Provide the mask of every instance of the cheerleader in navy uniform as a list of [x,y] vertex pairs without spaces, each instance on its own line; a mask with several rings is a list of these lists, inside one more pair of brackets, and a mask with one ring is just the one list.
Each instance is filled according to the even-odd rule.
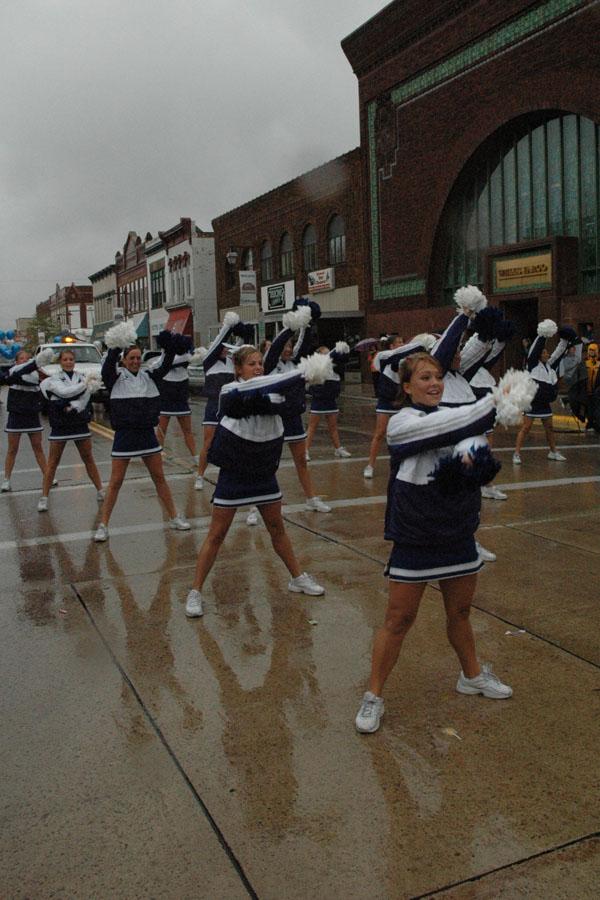
[[406,345],[400,336],[394,337],[390,348],[379,352],[375,357],[372,364],[372,370],[377,373],[376,388],[377,401],[376,406],[376,423],[370,447],[368,462],[363,471],[363,477],[367,479],[373,478],[374,468],[381,443],[385,436],[389,417],[398,411],[396,400],[399,386],[398,381],[398,368],[403,358],[416,352],[431,349],[437,339],[432,335],[422,334],[415,337]]
[[389,582],[389,601],[383,627],[375,634],[370,683],[355,721],[357,730],[366,733],[377,731],[385,707],[380,693],[398,658],[402,642],[416,617],[426,584],[438,581],[446,609],[448,638],[463,667],[455,688],[461,694],[480,694],[496,700],[512,696],[511,688],[501,682],[488,666],[479,666],[469,615],[479,569],[483,565],[474,537],[479,522],[480,488],[496,465],[482,436],[494,423],[513,424],[530,402],[536,388],[526,373],[509,371],[492,394],[471,404],[446,408],[439,406],[444,389],[444,373],[437,360],[422,352],[404,360],[400,374],[403,393],[411,404],[390,418],[387,435],[391,456],[391,473],[385,522],[385,537],[394,543],[386,571]]
[[204,394],[208,397],[203,418],[203,444],[199,457],[199,461],[195,486],[195,490],[202,490],[204,486],[204,474],[208,464],[208,454],[218,423],[218,415],[219,397],[221,389],[224,385],[233,381],[235,377],[233,363],[231,357],[231,349],[226,345],[230,337],[242,337],[242,341],[248,336],[248,327],[241,322],[239,316],[235,313],[229,311],[224,314],[223,324],[218,334],[205,353],[202,363],[205,375]]
[[209,453],[209,460],[220,468],[219,475],[212,501],[213,505],[212,519],[208,534],[199,552],[194,581],[186,602],[186,615],[193,617],[203,615],[201,590],[230,527],[237,508],[250,505],[257,505],[269,533],[274,549],[290,572],[289,591],[316,596],[322,595],[325,591],[311,576],[301,570],[286,531],[281,511],[281,494],[276,476],[283,444],[284,429],[282,418],[290,418],[301,409],[304,401],[305,381],[323,380],[332,375],[331,360],[312,357],[302,362],[294,372],[264,376],[261,353],[254,347],[246,345],[238,349],[233,356],[236,382],[224,386],[221,390],[218,425]]
[[341,445],[337,423],[337,418],[339,411],[337,400],[341,391],[341,379],[340,374],[349,358],[350,352],[349,344],[340,340],[331,351],[324,345],[317,349],[318,353],[329,355],[333,363],[333,375],[324,384],[316,385],[310,388],[311,403],[306,444],[306,459],[310,459],[309,451],[316,431],[320,421],[324,416],[334,448],[334,456],[340,458],[347,458],[351,456],[350,452]]
[[162,448],[158,442],[155,431],[160,411],[160,395],[158,387],[163,376],[170,371],[176,354],[176,347],[170,332],[162,332],[160,337],[165,352],[161,366],[153,370],[141,371],[141,352],[135,343],[137,335],[131,323],[126,322],[114,326],[106,332],[105,341],[109,349],[102,367],[102,379],[110,395],[110,410],[111,422],[115,431],[111,454],[112,462],[111,474],[101,515],[101,521],[94,535],[94,541],[101,542],[108,540],[108,524],[130,461],[135,458],[142,459],[154,483],[157,493],[167,512],[171,529],[186,531],[191,527],[176,511],[170,489],[165,479],[161,454]]
[[27,434],[38,465],[44,475],[46,467],[46,460],[42,445],[43,426],[40,420],[41,399],[40,388],[40,367],[52,360],[54,355],[51,349],[40,352],[33,360],[27,351],[21,349],[16,355],[14,365],[0,377],[1,383],[9,385],[7,401],[8,420],[4,429],[8,436],[8,447],[5,459],[4,479],[0,487],[1,492],[11,491],[10,479],[18,451],[22,434]]
[[[177,352],[173,360],[171,368],[158,383],[161,404],[158,428],[160,441],[164,441],[171,417],[176,418],[179,425],[187,448],[197,464],[196,456],[197,452],[194,434],[191,425],[191,411],[189,403],[189,383],[188,366],[201,358],[193,356],[193,344],[191,339],[185,335],[174,334],[172,339]],[[157,342],[162,351],[161,355],[152,359],[150,363],[150,369],[158,369],[162,364],[165,354],[164,348]]]
[[517,436],[516,444],[512,459],[514,465],[521,465],[521,449],[530,431],[535,417],[542,420],[549,448],[547,459],[555,461],[565,461],[566,457],[557,449],[553,428],[551,404],[556,400],[558,393],[558,380],[557,369],[562,359],[577,339],[576,331],[566,325],[558,330],[559,342],[551,356],[545,345],[547,339],[553,337],[557,331],[557,324],[547,318],[538,324],[538,335],[530,347],[526,362],[527,369],[538,386],[537,392],[530,411],[526,413],[523,424]]
[[45,398],[49,401],[48,412],[50,427],[48,460],[43,480],[42,495],[38,503],[38,511],[43,512],[48,509],[48,495],[67,441],[73,440],[85,467],[88,475],[95,487],[98,503],[103,501],[102,481],[93,456],[91,436],[89,425],[92,415],[91,392],[100,386],[98,380],[91,376],[85,376],[75,370],[75,355],[70,349],[62,349],[57,356],[61,368],[59,372],[41,382],[40,389]]

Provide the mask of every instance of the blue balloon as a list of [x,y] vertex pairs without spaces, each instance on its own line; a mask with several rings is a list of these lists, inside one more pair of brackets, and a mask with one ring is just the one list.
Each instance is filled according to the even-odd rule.
[[8,354],[7,349],[4,345],[0,345],[0,353],[4,358],[8,358]]
[[6,332],[6,338],[10,340],[14,339],[14,331],[12,330],[10,330]]
[[0,330],[0,340],[4,340],[4,339],[6,336],[5,332]]
[[54,337],[53,342],[56,343],[60,343],[62,339],[60,335],[58,335]]
[[15,353],[15,355],[22,349],[22,345],[18,343],[16,343],[13,345],[13,349]]

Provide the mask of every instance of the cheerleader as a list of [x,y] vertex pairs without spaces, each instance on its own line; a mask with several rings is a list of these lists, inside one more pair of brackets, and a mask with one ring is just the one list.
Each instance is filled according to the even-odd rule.
[[[190,363],[196,359],[192,353],[193,345],[189,337],[182,335],[174,335],[172,339],[177,352],[173,360],[171,368],[158,383],[161,405],[158,428],[159,438],[164,443],[170,419],[176,418],[182,433],[187,448],[197,464],[196,456],[197,452],[194,434],[191,425],[191,411],[189,403],[189,382],[188,367]],[[158,369],[162,364],[165,356],[164,349],[159,345],[163,352],[150,362],[150,369]]]
[[324,384],[316,385],[310,388],[311,402],[306,443],[306,459],[310,460],[309,451],[316,431],[321,419],[325,418],[329,434],[334,447],[334,456],[338,458],[347,458],[351,456],[350,452],[341,445],[337,423],[338,410],[337,399],[341,391],[341,382],[340,373],[349,359],[350,349],[348,343],[339,340],[331,352],[326,346],[322,346],[317,349],[318,353],[329,355],[333,363],[333,374]]
[[171,370],[176,353],[175,343],[170,332],[162,332],[160,337],[165,352],[162,365],[153,370],[141,371],[141,352],[135,342],[137,336],[132,324],[127,322],[112,327],[106,332],[105,341],[109,349],[102,367],[102,379],[110,395],[110,411],[111,423],[115,431],[111,454],[112,460],[111,474],[101,515],[101,521],[94,535],[94,541],[103,542],[109,538],[108,524],[130,461],[133,457],[142,459],[153,481],[159,498],[167,511],[170,528],[180,531],[190,530],[190,524],[177,514],[169,487],[164,476],[160,445],[154,429],[158,423],[161,401],[158,385],[163,377]]
[[287,586],[290,591],[315,596],[323,595],[324,589],[313,577],[302,571],[293,550],[281,513],[281,494],[276,476],[283,444],[284,428],[282,419],[297,415],[304,402],[305,381],[322,381],[332,375],[331,360],[314,357],[302,362],[294,372],[264,376],[261,354],[255,347],[246,344],[234,352],[233,359],[236,382],[225,385],[220,392],[219,421],[209,453],[209,461],[219,467],[219,475],[212,501],[213,509],[209,532],[198,554],[194,581],[186,602],[186,615],[194,617],[203,615],[201,590],[230,527],[237,508],[253,504],[258,507],[271,539],[273,547],[292,576]]
[[4,430],[8,436],[8,447],[5,459],[4,479],[0,487],[0,492],[7,492],[11,490],[10,478],[13,470],[22,434],[27,434],[37,463],[43,475],[46,468],[46,460],[42,445],[43,428],[39,414],[41,408],[40,379],[40,367],[52,360],[54,355],[51,349],[40,352],[33,360],[27,351],[21,349],[16,355],[14,365],[1,376],[2,383],[9,386],[7,402],[8,419]]
[[521,465],[521,449],[530,431],[535,418],[541,419],[549,448],[547,459],[555,461],[565,461],[566,457],[558,451],[553,429],[551,404],[555,401],[558,394],[558,379],[557,370],[561,360],[569,348],[577,339],[575,331],[567,326],[558,329],[559,343],[552,354],[545,348],[546,340],[557,333],[557,324],[548,318],[539,323],[536,338],[530,346],[525,366],[538,386],[530,411],[525,414],[522,426],[517,436],[516,444],[512,459],[513,464]]
[[377,353],[372,363],[372,371],[378,375],[375,383],[377,400],[376,409],[376,423],[370,447],[368,463],[363,471],[363,477],[367,479],[373,478],[374,468],[381,443],[386,433],[389,417],[398,411],[396,400],[399,386],[398,381],[398,368],[402,359],[416,352],[431,349],[435,341],[433,335],[417,335],[406,346],[401,336],[394,336],[390,348]]
[[[281,374],[293,373],[303,357],[307,355],[310,342],[309,327],[311,320],[320,317],[320,309],[317,303],[297,301],[295,309],[283,316],[283,328],[271,343],[264,356],[263,364],[264,374],[268,375],[274,372]],[[311,476],[308,469],[306,458],[306,435],[302,419],[306,406],[304,401],[296,414],[290,417],[282,417],[284,429],[284,443],[288,444],[306,500],[305,505],[308,510],[326,513],[331,511],[331,507],[327,505],[315,494]],[[247,519],[248,524],[257,524],[257,514],[253,510]],[[295,343],[291,343],[295,332],[299,332]]]
[[385,522],[385,537],[394,543],[386,571],[389,582],[389,601],[384,623],[375,636],[370,682],[355,721],[358,732],[376,732],[384,712],[382,689],[398,658],[403,640],[415,619],[425,587],[430,582],[438,581],[446,609],[448,638],[462,665],[456,688],[457,692],[499,699],[511,697],[513,691],[494,674],[489,666],[479,664],[469,617],[478,572],[483,564],[475,540],[481,502],[480,487],[496,467],[484,439],[479,437],[497,421],[512,425],[531,400],[535,389],[526,373],[508,372],[493,393],[472,404],[441,408],[441,399],[445,390],[443,369],[435,358],[420,352],[403,361],[400,376],[403,394],[411,404],[390,418],[387,433],[391,456],[391,476]]
[[70,349],[63,349],[58,353],[59,372],[43,380],[40,387],[42,393],[49,403],[48,412],[50,427],[48,460],[43,480],[42,495],[38,503],[38,511],[43,512],[48,510],[48,495],[67,441],[74,441],[89,477],[95,487],[98,502],[102,502],[104,497],[100,475],[93,457],[91,435],[89,425],[92,415],[91,392],[100,385],[93,376],[85,376],[75,370],[75,355]]
[[218,415],[219,397],[221,389],[224,385],[234,380],[235,376],[230,347],[226,344],[230,337],[240,336],[244,340],[248,335],[248,326],[244,325],[236,313],[229,311],[224,314],[223,324],[217,336],[206,351],[202,364],[205,374],[204,394],[208,397],[203,418],[203,444],[200,454],[195,486],[195,490],[202,490],[204,486],[204,474],[208,464],[208,454],[218,423]]

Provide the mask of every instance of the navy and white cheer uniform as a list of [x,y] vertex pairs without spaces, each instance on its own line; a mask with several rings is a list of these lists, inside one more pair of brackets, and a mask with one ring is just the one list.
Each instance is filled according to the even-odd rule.
[[[283,328],[272,342],[263,359],[264,374],[268,375],[272,373],[281,374],[287,374],[294,373],[302,357],[307,355],[310,342],[310,332],[308,328],[300,328],[290,359],[284,362],[281,358],[281,354],[288,341],[293,338],[294,333],[291,329]],[[301,408],[291,416],[282,417],[284,432],[284,442],[298,442],[304,440],[306,436],[302,415],[306,409],[305,397]]]
[[219,398],[222,386],[235,380],[235,371],[233,361],[229,355],[224,358],[220,358],[223,347],[235,326],[223,325],[215,339],[208,348],[207,354],[203,362],[203,367],[205,375],[204,394],[208,398],[204,412],[203,425],[209,425],[214,426],[218,425]]
[[[171,368],[159,382],[160,404],[160,416],[177,417],[192,415],[189,403],[189,382],[188,367],[192,357],[191,353],[175,355]],[[164,360],[164,350],[159,356],[152,359],[149,366],[150,371],[160,368]]]
[[561,360],[568,350],[569,342],[564,338],[559,340],[556,348],[546,363],[541,362],[540,356],[545,347],[546,340],[545,336],[537,336],[530,348],[526,362],[526,368],[538,386],[536,394],[532,402],[530,410],[524,414],[528,418],[538,418],[543,419],[552,417],[551,404],[556,400],[558,393],[558,379],[557,370]]
[[386,513],[385,538],[395,543],[385,573],[392,580],[402,582],[425,582],[457,577],[477,572],[483,566],[473,537],[479,524],[481,497],[479,484],[465,484],[452,494],[443,490],[433,476],[441,460],[462,453],[484,439],[477,437],[494,425],[495,413],[493,397],[488,396],[472,404],[448,408],[418,406],[406,407],[390,418],[387,431],[387,440],[391,456],[391,475]]
[[312,385],[309,390],[311,401],[310,413],[318,415],[337,414],[339,411],[337,400],[341,392],[341,373],[349,358],[349,353],[339,353],[334,349],[328,352],[333,364],[333,377],[327,380],[322,384]]
[[8,418],[4,430],[8,433],[33,433],[43,431],[39,414],[41,407],[40,380],[35,360],[34,359],[12,366],[2,377],[2,383],[9,385],[7,401]]
[[400,384],[399,367],[401,362],[407,357],[415,353],[424,352],[425,348],[418,342],[413,341],[400,347],[390,350],[380,351],[376,356],[373,364],[374,368],[379,374],[376,391],[377,396],[376,413],[392,415],[399,411],[396,405]]
[[477,399],[468,381],[462,374],[463,367],[468,367],[467,359],[463,362],[461,354],[461,365],[459,370],[452,369],[452,363],[455,355],[458,350],[462,336],[470,321],[466,315],[461,313],[456,316],[448,326],[432,349],[431,354],[441,365],[444,375],[444,389],[440,406],[447,407],[454,407],[474,403]]
[[221,391],[219,407],[219,422],[207,458],[220,470],[212,501],[215,506],[229,508],[250,505],[262,505],[277,502],[282,496],[276,477],[283,445],[283,418],[296,415],[304,403],[305,381],[300,373],[292,372],[258,377],[226,384]]
[[471,365],[467,362],[464,368],[461,360],[461,370],[468,381],[475,395],[479,399],[492,391],[496,384],[496,380],[490,372],[503,353],[507,342],[495,338],[491,341],[487,342],[480,341],[477,334],[473,336],[464,347],[463,356],[471,344],[480,345],[483,349],[483,353],[476,363]]
[[51,431],[49,437],[49,441],[84,440],[92,437],[88,426],[92,416],[91,394],[87,387],[85,376],[74,369],[71,373],[61,370],[55,374],[43,380],[40,386],[40,390],[49,402],[48,415]]
[[152,370],[139,370],[137,374],[133,374],[123,367],[117,365],[122,351],[118,348],[111,348],[102,367],[102,379],[110,395],[110,413],[111,423],[115,431],[111,456],[115,458],[127,458],[142,457],[158,453],[162,450],[155,433],[155,428],[158,424],[161,404],[158,385],[163,377],[171,368],[175,353],[166,351],[161,366]]

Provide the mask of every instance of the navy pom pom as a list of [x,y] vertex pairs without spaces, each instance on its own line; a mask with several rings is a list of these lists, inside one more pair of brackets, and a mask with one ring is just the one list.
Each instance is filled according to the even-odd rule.
[[470,454],[472,458],[472,464],[469,466],[465,466],[468,478],[473,484],[479,487],[490,483],[495,477],[501,469],[501,464],[492,454],[489,447],[486,446],[478,448],[475,452]]
[[476,490],[492,481],[501,469],[501,463],[493,457],[489,447],[481,447],[470,454],[472,462],[469,466],[464,463],[461,456],[448,456],[440,459],[435,469],[430,476],[442,494],[452,496],[470,490]]
[[496,330],[496,334],[495,336],[498,341],[502,343],[507,343],[514,335],[516,330],[515,326],[511,321],[505,320],[501,320],[498,324]]
[[558,329],[558,334],[559,338],[567,340],[570,343],[574,343],[577,339],[577,333],[572,327],[568,326],[563,326]]
[[293,311],[302,306],[308,306],[311,311],[311,318],[314,322],[321,317],[321,310],[320,306],[317,302],[306,297],[300,297],[295,299],[293,306]]
[[166,351],[170,349],[172,345],[173,336],[171,332],[167,330],[162,330],[157,337],[157,346],[161,349]]
[[472,328],[478,335],[481,341],[485,342],[493,340],[496,335],[498,325],[502,320],[502,312],[498,308],[487,306],[474,317]]
[[181,334],[173,334],[173,346],[176,354],[182,355],[193,351],[193,341],[188,336]]

